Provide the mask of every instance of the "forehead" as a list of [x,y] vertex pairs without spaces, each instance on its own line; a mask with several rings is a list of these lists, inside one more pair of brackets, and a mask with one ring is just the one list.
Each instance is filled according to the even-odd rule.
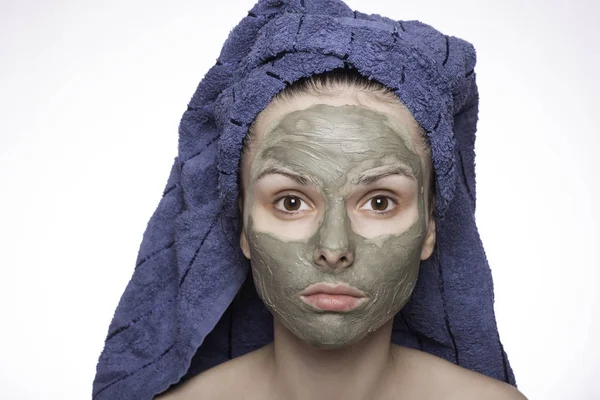
[[[322,162],[311,165],[322,167],[323,175],[338,170],[338,175],[347,172],[349,168],[358,169],[372,168],[396,162],[407,165],[417,174],[419,169],[416,155],[422,142],[416,120],[398,99],[398,104],[383,103],[367,93],[359,92],[350,88],[342,88],[334,94],[322,95],[301,94],[284,101],[275,101],[256,118],[251,151],[241,168],[245,183],[249,177],[249,170],[258,167],[257,162],[264,167],[264,160],[279,161],[279,165],[298,163],[306,165],[306,158],[319,157]],[[303,165],[298,165],[300,173]]]
[[339,106],[350,105],[359,106],[385,114],[401,125],[405,126],[410,133],[410,140],[415,143],[420,143],[419,124],[405,106],[398,100],[397,104],[386,103],[379,101],[368,93],[361,92],[352,88],[341,88],[334,93],[325,95],[307,94],[299,94],[290,99],[282,101],[274,101],[264,110],[257,115],[255,126],[255,140],[258,142],[271,125],[288,114],[300,110],[304,110],[319,104],[334,106]]
[[367,108],[354,105],[334,106],[323,104],[316,104],[306,109],[290,112],[268,126],[257,149],[255,162],[252,167],[253,175],[264,169],[275,165],[287,167],[303,175],[311,176],[328,185],[334,185],[349,179],[353,181],[358,179],[360,173],[374,168],[388,166],[403,167],[418,179],[420,175],[419,158],[416,154],[407,129],[383,113]]

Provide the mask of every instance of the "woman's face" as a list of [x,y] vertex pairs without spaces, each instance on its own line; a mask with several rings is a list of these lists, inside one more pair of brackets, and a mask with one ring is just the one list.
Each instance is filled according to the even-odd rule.
[[382,104],[372,100],[359,102],[348,88],[332,97],[301,96],[272,106],[258,117],[251,152],[241,167],[244,186],[243,228],[240,243],[244,253],[251,261],[253,276],[259,295],[275,317],[299,338],[320,348],[336,348],[353,344],[391,319],[407,302],[416,283],[420,261],[430,256],[435,239],[435,228],[426,204],[430,161],[422,159],[416,123],[408,111],[400,106]]

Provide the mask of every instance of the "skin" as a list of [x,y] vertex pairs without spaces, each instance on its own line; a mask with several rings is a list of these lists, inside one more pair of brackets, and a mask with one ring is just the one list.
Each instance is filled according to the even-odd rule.
[[[427,259],[431,254],[435,241],[435,223],[427,206],[427,160],[418,150],[419,136],[414,119],[401,105],[382,104],[350,88],[341,88],[330,96],[320,97],[307,94],[282,103],[274,103],[258,116],[253,147],[242,164],[244,226],[240,238],[241,249],[251,260],[254,275],[267,305],[274,313],[274,341],[269,345],[209,369],[158,397],[163,400],[222,399],[332,399],[359,400],[408,399],[425,400],[526,399],[514,387],[458,366],[430,354],[391,344],[393,313],[409,295],[416,268],[415,259]],[[279,174],[268,174],[263,181],[257,178],[270,162],[290,161],[302,155],[274,150],[296,135],[303,138],[310,134],[310,126],[323,128],[324,123],[339,123],[337,116],[352,111],[357,129],[351,131],[352,143],[343,146],[342,131],[331,130],[330,140],[320,140],[311,150],[337,153],[339,157],[330,174],[320,172],[318,163],[305,160],[287,168],[306,168],[309,181],[302,184]],[[296,298],[298,289],[317,280],[332,282],[346,281],[367,292],[369,300],[362,309],[343,314],[321,313],[305,308]],[[357,186],[355,181],[364,171],[399,162],[385,155],[392,143],[401,151],[401,161],[412,169],[413,179],[398,173],[375,181],[376,189]],[[371,212],[375,195],[392,195],[399,190],[406,200],[392,215],[377,219]],[[285,209],[285,201],[271,202],[278,192],[282,196],[293,193],[303,200],[300,215],[279,214],[277,208]],[[313,108],[307,125],[300,124],[295,111],[307,110],[317,104],[339,107],[348,105],[359,106],[364,110],[320,107]],[[382,142],[359,139],[360,134],[374,119],[382,131],[373,132]],[[391,263],[387,252],[396,252],[403,262]],[[381,153],[366,163],[360,160],[369,155],[369,150]],[[278,135],[278,129],[292,130],[292,136]],[[361,314],[369,307],[376,316]],[[315,119],[318,114],[326,113],[327,120]],[[400,295],[390,296],[389,291],[397,289]],[[400,244],[413,248],[388,248]],[[378,279],[387,289],[377,288]],[[301,317],[308,322],[300,323],[294,320]],[[364,323],[356,319],[365,317],[369,321]],[[328,328],[330,333],[316,332]],[[396,278],[392,283],[382,280]],[[390,127],[385,135],[383,126]]]

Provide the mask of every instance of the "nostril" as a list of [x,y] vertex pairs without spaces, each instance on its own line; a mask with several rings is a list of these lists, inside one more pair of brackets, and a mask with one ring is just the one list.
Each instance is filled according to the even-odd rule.
[[344,268],[352,264],[353,260],[352,254],[347,250],[335,251],[331,251],[327,249],[318,249],[315,254],[315,260],[316,264],[323,267],[338,268]]
[[342,267],[347,267],[353,264],[353,256],[351,252],[347,251],[346,250],[345,255],[344,255],[339,259],[338,264]]

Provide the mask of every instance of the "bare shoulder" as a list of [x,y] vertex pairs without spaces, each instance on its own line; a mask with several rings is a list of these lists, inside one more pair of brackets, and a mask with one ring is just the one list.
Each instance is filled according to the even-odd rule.
[[267,356],[270,345],[218,365],[195,376],[187,381],[156,397],[155,400],[195,400],[201,398],[216,399],[222,399],[241,398],[243,394],[258,393],[265,381],[263,376],[265,369],[261,365],[267,362]]
[[455,400],[478,400],[484,398],[488,400],[528,400],[514,387],[506,383],[475,372],[456,365],[443,359],[421,351],[400,347],[397,350],[398,367],[406,378],[402,383],[421,393],[427,394],[424,398]]

